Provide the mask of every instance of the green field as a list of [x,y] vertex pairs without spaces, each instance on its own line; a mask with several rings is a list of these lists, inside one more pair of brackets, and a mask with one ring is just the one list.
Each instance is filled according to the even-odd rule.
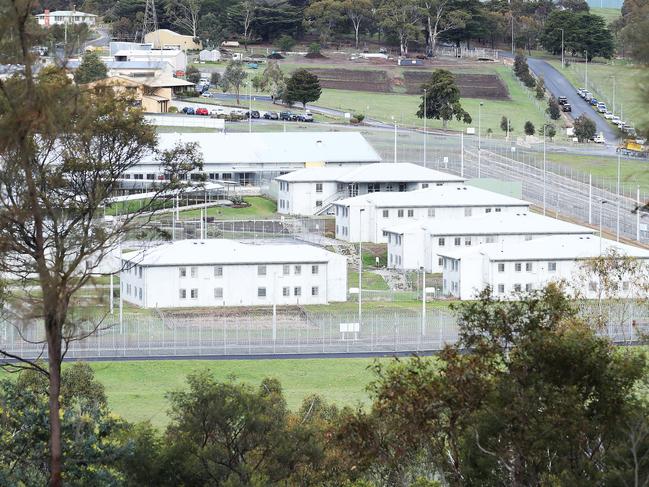
[[607,24],[609,24],[614,21],[618,19],[621,15],[621,9],[617,8],[591,8],[590,10],[592,14],[598,15],[604,18]]
[[[388,290],[389,288],[383,277],[373,272],[364,270],[362,276],[362,288],[368,290]],[[358,271],[350,269],[348,271],[348,288],[352,287],[357,288],[358,286]]]
[[219,379],[224,380],[231,376],[241,381],[256,385],[265,377],[274,377],[281,381],[289,408],[294,409],[299,407],[304,397],[316,393],[340,405],[353,405],[365,403],[368,399],[365,388],[372,378],[372,374],[367,368],[375,359],[337,359],[262,360],[184,361],[175,360],[165,361],[90,362],[97,379],[105,385],[110,408],[117,414],[130,421],[150,420],[155,426],[162,427],[168,422],[166,413],[168,406],[165,396],[166,392],[184,387],[186,375],[197,370],[208,369]]
[[[621,61],[616,60],[605,64],[601,63],[588,63],[588,90],[595,94],[597,99],[605,102],[610,109],[637,128],[649,122],[649,112],[647,108],[647,100],[642,97],[641,85],[644,76],[648,76],[646,69]],[[586,68],[584,63],[572,63],[568,68],[561,70],[560,61],[550,61],[556,69],[561,71],[575,87],[585,87],[585,72]],[[595,111],[593,116],[597,116]]]
[[[271,218],[276,216],[277,204],[273,201],[261,196],[243,197],[244,201],[250,204],[250,206],[242,208],[225,207],[221,206],[215,207],[211,207],[207,209],[207,216],[219,219],[230,219]],[[200,217],[201,211],[196,209],[194,210],[181,211],[180,214],[181,219],[191,219]]]

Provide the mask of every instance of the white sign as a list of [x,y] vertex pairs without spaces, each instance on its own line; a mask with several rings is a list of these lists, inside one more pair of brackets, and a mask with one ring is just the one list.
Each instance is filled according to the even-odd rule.
[[425,291],[428,295],[429,293],[434,295],[435,291],[435,287],[427,287],[426,286]]
[[344,118],[348,120],[351,119],[351,113],[347,112],[345,113],[344,114]]
[[477,132],[476,131],[474,127],[468,127],[466,131],[467,133],[468,134],[473,135]]
[[353,287],[354,288],[349,288],[349,294],[359,294],[359,288]]
[[343,333],[358,333],[360,330],[360,324],[358,323],[340,323],[340,332]]

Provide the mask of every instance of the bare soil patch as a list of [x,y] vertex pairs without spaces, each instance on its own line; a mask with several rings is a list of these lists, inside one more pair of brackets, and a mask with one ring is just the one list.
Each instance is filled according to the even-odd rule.
[[[510,99],[507,87],[497,74],[479,74],[455,73],[456,81],[460,89],[461,96],[465,98],[474,98],[498,100],[508,100]],[[406,92],[410,94],[417,94],[421,93],[421,85],[427,81],[431,75],[431,72],[415,71],[405,71],[404,74]]]
[[339,89],[357,91],[380,92],[391,92],[391,85],[386,71],[380,70],[361,70],[339,69],[334,68],[330,69],[321,69],[313,68],[308,70],[319,77],[320,83],[323,88]]

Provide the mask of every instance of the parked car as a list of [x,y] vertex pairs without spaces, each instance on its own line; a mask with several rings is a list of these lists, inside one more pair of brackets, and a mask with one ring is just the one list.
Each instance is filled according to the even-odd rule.
[[606,141],[602,133],[599,133],[598,135],[594,137],[593,141],[596,143],[601,144],[605,144],[606,142]]
[[194,115],[195,111],[194,112],[194,108],[190,107],[183,107],[181,111],[186,114],[189,115]]
[[294,119],[294,114],[291,113],[293,112],[287,111],[282,111],[284,112],[280,112],[279,117],[280,120],[285,121],[293,121]]
[[558,103],[561,105],[567,104],[568,102],[567,97],[565,96],[559,96],[558,99]]
[[584,98],[586,91],[586,90],[582,88],[578,88],[580,89],[577,89],[577,93],[580,97]]
[[279,118],[277,112],[273,112],[271,111],[269,112],[265,112],[263,116],[264,119],[269,120],[278,120]]
[[313,122],[314,120],[313,116],[311,113],[307,113],[303,115],[304,120],[302,121],[307,122]]
[[583,98],[587,101],[590,101],[593,97],[593,96],[590,92],[586,91]]
[[614,117],[611,117],[610,122],[615,125],[619,125],[617,124],[621,122],[621,121],[620,117],[616,116],[612,116]]
[[250,112],[251,118],[255,119],[259,119],[260,117],[260,112],[256,110],[254,110]]
[[209,115],[209,113],[208,109],[204,107],[200,107],[195,110],[195,114],[197,115],[201,115],[205,116]]
[[607,110],[604,113],[604,118],[608,120],[611,120],[614,116],[614,115],[611,111]]
[[596,98],[591,98],[591,100],[589,100],[590,105],[594,107],[596,107],[599,102],[598,101]]
[[599,103],[598,103],[596,107],[599,113],[604,113],[607,111],[607,107],[605,103],[601,102]]
[[203,92],[201,95],[201,97],[210,98],[214,97],[213,96],[213,94],[208,92]]
[[561,105],[561,110],[564,112],[571,112],[571,105],[567,103]]

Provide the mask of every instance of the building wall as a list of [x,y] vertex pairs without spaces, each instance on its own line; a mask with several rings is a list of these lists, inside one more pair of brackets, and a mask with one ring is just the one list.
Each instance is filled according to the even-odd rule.
[[278,213],[294,215],[313,215],[337,193],[337,186],[336,182],[289,182],[279,181],[278,202]]
[[178,34],[173,32],[159,30],[146,34],[145,38],[145,42],[153,44],[154,49],[164,48],[166,46],[179,46],[180,49],[185,50],[195,50],[201,48],[201,44],[195,42],[191,36]]
[[[329,262],[293,264],[288,264],[288,274],[284,274],[284,264],[267,264],[265,275],[258,275],[258,265],[243,264],[217,266],[213,265],[159,267],[136,266],[121,273],[121,282],[124,300],[143,307],[152,308],[239,306],[272,305],[274,301],[281,305],[327,304],[329,302],[346,300],[347,272],[345,256],[332,255]],[[216,267],[222,267],[222,276],[217,276],[215,272]],[[259,294],[259,288],[265,288],[265,296]],[[296,265],[301,267],[301,273],[296,275]],[[317,266],[317,274],[312,273],[312,266]],[[289,296],[284,296],[284,288],[288,288]],[[312,288],[317,288],[317,295],[312,295]],[[181,290],[185,290],[185,298],[181,297]],[[184,269],[185,275],[181,276],[180,268]],[[193,298],[193,290],[197,294]]]
[[[387,236],[383,233],[384,228],[408,222],[433,218],[464,218],[492,212],[524,212],[528,211],[528,206],[483,206],[479,205],[463,207],[425,207],[411,208],[407,207],[393,208],[377,208],[373,206],[367,206],[362,219],[363,229],[357,228],[358,222],[358,207],[353,207],[348,210],[352,220],[342,214],[343,205],[334,205],[338,209],[336,215],[336,238],[349,241],[358,241],[360,236],[365,241],[377,243],[387,243]],[[348,228],[347,232],[342,230]]]

